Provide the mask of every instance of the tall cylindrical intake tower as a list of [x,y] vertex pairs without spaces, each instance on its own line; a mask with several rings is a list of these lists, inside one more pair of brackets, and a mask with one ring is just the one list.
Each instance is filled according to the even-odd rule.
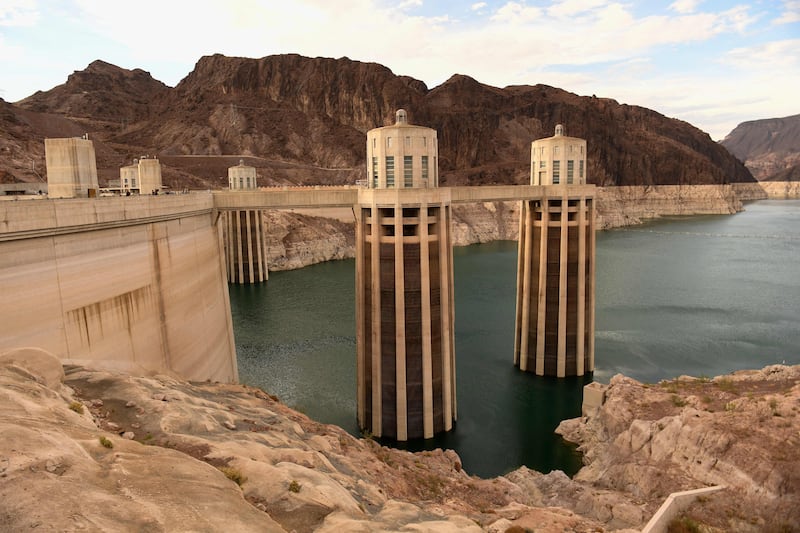
[[450,193],[438,188],[436,130],[408,124],[405,111],[399,109],[395,125],[371,130],[367,135],[367,157],[368,187],[359,191],[359,202],[356,208],[356,234],[357,406],[359,427],[377,437],[387,437],[402,441],[415,438],[431,438],[435,433],[451,430],[456,417],[453,292]]
[[531,185],[543,185],[542,198],[523,201],[520,215],[517,284],[517,306],[514,363],[522,370],[550,376],[581,376],[594,370],[595,242],[594,186],[586,184],[586,140],[563,135],[563,126],[558,125],[554,136],[532,142],[531,159]]

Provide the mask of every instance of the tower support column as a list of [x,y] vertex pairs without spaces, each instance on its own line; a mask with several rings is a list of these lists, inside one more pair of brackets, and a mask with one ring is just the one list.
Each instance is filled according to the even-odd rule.
[[229,283],[249,284],[267,281],[268,277],[266,238],[266,232],[262,210],[236,210],[224,213],[224,239]]
[[544,186],[541,199],[523,200],[520,218],[517,275],[517,293],[514,364],[523,371],[532,371],[539,375],[562,377],[583,375],[594,370],[594,209],[593,202],[594,186]]

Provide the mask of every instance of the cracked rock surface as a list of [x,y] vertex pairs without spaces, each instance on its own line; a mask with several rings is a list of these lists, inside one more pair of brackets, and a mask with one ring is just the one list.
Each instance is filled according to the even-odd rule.
[[[590,417],[564,422],[562,429],[569,439],[581,443],[588,465],[572,480],[559,471],[543,474],[524,467],[499,478],[481,479],[464,472],[458,455],[451,450],[414,453],[383,447],[368,439],[357,439],[336,426],[320,424],[292,410],[264,391],[241,385],[185,382],[168,376],[135,377],[68,365],[38,349],[0,355],[0,530],[175,531],[421,531],[438,532],[530,530],[546,533],[570,531],[626,531],[641,528],[669,491],[696,488],[700,484],[724,483],[730,487],[727,498],[711,497],[694,512],[714,527],[756,531],[797,505],[798,367],[770,367],[751,379],[735,375],[701,384],[721,390],[714,396],[689,377],[674,385],[645,386],[623,377],[613,378],[606,404]],[[745,505],[761,505],[763,511],[739,520]],[[733,499],[740,507],[732,518],[721,503]]]

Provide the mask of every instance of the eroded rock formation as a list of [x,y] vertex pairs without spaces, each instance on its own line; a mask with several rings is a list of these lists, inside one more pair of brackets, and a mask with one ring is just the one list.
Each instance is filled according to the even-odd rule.
[[506,531],[513,527],[545,532],[638,530],[671,492],[711,484],[725,484],[729,488],[696,504],[689,512],[696,520],[726,531],[789,531],[796,527],[800,470],[797,465],[800,425],[800,367],[778,366],[711,379],[684,378],[650,387],[618,375],[612,379],[605,404],[585,418],[565,421],[558,431],[581,445],[587,465],[572,480],[557,470],[545,475],[523,467],[505,476],[487,480],[468,475],[453,451],[411,453],[384,447],[369,439],[356,439],[338,427],[314,422],[261,390],[247,386],[187,382],[168,376],[134,377],[72,366],[63,368],[56,357],[37,349],[0,355],[0,530],[206,530],[327,532],[344,531]]
[[356,439],[338,427],[320,424],[290,409],[263,391],[245,386],[185,382],[164,376],[141,378],[71,367],[62,372],[60,360],[41,352],[39,357],[0,358],[0,530],[9,531],[38,528],[50,530],[179,531],[398,531],[408,527],[421,531],[483,531],[499,521],[502,527],[526,516],[548,526],[541,531],[594,530],[601,524],[565,510],[514,504],[528,499],[519,485],[502,478],[487,481],[466,474],[455,452],[438,450],[416,454],[386,448],[369,439]]
[[586,417],[562,422],[557,431],[568,440],[580,444],[586,466],[575,476],[575,480],[611,490],[623,491],[635,498],[665,497],[672,492],[714,485],[725,485],[727,489],[699,501],[688,511],[688,515],[721,531],[794,531],[800,528],[800,517],[796,512],[800,503],[800,385],[800,366],[789,367],[777,365],[758,371],[744,371],[712,379],[685,377],[655,385],[644,385],[621,375],[613,376],[607,390],[605,404]]

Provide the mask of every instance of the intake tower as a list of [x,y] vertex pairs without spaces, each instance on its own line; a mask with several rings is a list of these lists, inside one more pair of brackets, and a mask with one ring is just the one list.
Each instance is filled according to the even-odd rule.
[[584,139],[565,136],[563,125],[556,125],[555,136],[534,141],[531,150],[531,185],[542,185],[542,198],[523,200],[520,218],[514,363],[522,370],[549,376],[581,376],[594,370],[595,246],[595,229],[594,186],[586,186],[586,143]]
[[438,146],[436,130],[408,124],[405,110],[397,110],[395,125],[370,130],[367,134],[367,188],[359,190],[356,217],[357,412],[359,426],[378,437],[387,437],[402,441],[414,438],[431,438],[435,433],[451,430],[456,417],[453,292],[450,191],[438,189]]
[[[249,284],[264,282],[268,280],[268,266],[266,240],[266,230],[263,211],[255,209],[241,209],[225,212],[224,231],[224,237],[228,279],[230,283]],[[245,164],[241,159],[239,164],[228,168],[229,190],[245,192],[258,190],[256,168]]]

